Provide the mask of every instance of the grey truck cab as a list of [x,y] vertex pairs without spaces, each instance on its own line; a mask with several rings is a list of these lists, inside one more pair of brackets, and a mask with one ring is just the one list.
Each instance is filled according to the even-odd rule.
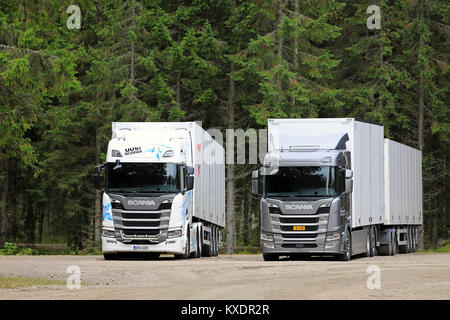
[[345,259],[349,252],[349,248],[345,246],[345,230],[350,226],[350,196],[352,189],[352,175],[350,159],[350,154],[346,149],[345,144],[349,136],[345,134],[309,137],[307,143],[285,145],[282,149],[274,149],[265,156],[264,167],[259,170],[253,172],[253,192],[262,195],[261,204],[261,249],[265,260],[276,260],[281,255],[310,254],[330,254],[340,256]]

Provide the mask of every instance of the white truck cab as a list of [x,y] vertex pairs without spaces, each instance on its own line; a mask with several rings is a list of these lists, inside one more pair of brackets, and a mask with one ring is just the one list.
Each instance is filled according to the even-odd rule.
[[[105,174],[105,187],[103,195],[103,220],[102,249],[105,259],[117,258],[121,252],[146,252],[158,256],[162,253],[174,254],[178,258],[198,257],[202,255],[217,255],[219,240],[219,229],[224,226],[225,211],[219,208],[222,203],[217,203],[217,208],[209,207],[205,192],[220,198],[220,193],[224,193],[224,167],[221,171],[220,160],[213,164],[204,162],[205,155],[201,145],[208,141],[217,157],[223,156],[223,148],[218,144],[199,126],[195,122],[179,123],[125,123],[115,122],[112,126],[112,138],[108,145],[106,163],[95,168],[98,175],[104,168]],[[217,186],[209,190],[203,186],[205,179],[209,182],[215,176],[219,177]]]

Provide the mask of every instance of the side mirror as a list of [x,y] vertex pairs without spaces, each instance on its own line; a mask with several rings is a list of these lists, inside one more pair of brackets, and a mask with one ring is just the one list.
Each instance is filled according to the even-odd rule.
[[353,190],[353,171],[351,170],[345,170],[345,193],[351,193]]
[[94,185],[97,190],[103,189],[102,188],[102,184],[103,180],[101,174],[102,170],[105,166],[105,164],[103,164],[101,165],[95,166],[94,171]]
[[252,172],[252,193],[258,195],[260,194],[258,189],[259,181],[259,170],[256,170]]
[[186,191],[192,190],[194,186],[194,176],[187,176],[186,179]]
[[194,174],[194,168],[189,166],[187,166],[186,169],[186,174],[190,175]]
[[105,166],[104,164],[96,166],[95,166],[94,170],[94,174],[96,175],[100,175],[102,170]]
[[94,185],[97,190],[103,189],[102,188],[102,176],[100,175],[95,175],[94,178]]

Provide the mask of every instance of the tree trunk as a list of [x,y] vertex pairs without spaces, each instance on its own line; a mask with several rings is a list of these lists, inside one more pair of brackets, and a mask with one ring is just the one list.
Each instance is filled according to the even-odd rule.
[[181,106],[181,76],[180,72],[177,72],[176,77],[176,101],[181,110],[182,107]]
[[[227,213],[226,230],[227,234],[226,253],[231,254],[233,253],[234,245],[234,179],[235,175],[234,168],[234,164],[230,163],[227,166],[227,177],[226,181],[227,187]],[[235,94],[235,85],[234,81],[230,75],[229,79],[229,88],[228,111],[228,128],[233,129],[234,127],[234,114],[235,108],[234,104]],[[234,66],[233,62],[230,62],[230,74],[234,71]],[[234,152],[234,150],[228,150],[228,152]]]
[[250,229],[249,220],[249,197],[244,195],[243,200],[243,225],[243,241],[245,246],[247,246],[249,243],[249,227]]
[[[419,110],[418,133],[418,142],[419,148],[423,156],[424,144],[424,94],[423,77],[420,70],[419,72]],[[420,251],[424,249],[424,229],[422,224],[418,230],[417,249]],[[423,0],[420,0],[420,18],[423,22],[424,17]],[[424,47],[423,46],[422,34],[420,37],[420,48]]]
[[7,235],[7,224],[8,220],[7,209],[8,192],[9,182],[9,161],[5,159],[4,163],[4,167],[5,175],[3,183],[2,192],[2,197],[1,199],[2,203],[0,220],[0,247],[3,247],[3,245],[6,241]]
[[[102,208],[101,201],[102,203],[101,195],[102,197],[101,192],[100,190],[96,190],[95,204],[94,223],[94,246],[98,247],[101,243],[101,224]],[[98,127],[96,130],[96,159],[97,165],[100,161],[100,153],[101,149],[100,140],[100,130]]]
[[26,216],[26,223],[25,227],[26,231],[26,239],[27,243],[32,244],[36,243],[35,242],[35,228],[36,224],[34,210],[33,204],[33,200],[31,196],[27,195],[26,198],[26,205],[27,209]]
[[[298,47],[299,45],[298,41],[298,37],[295,37],[294,42],[294,54],[293,61],[294,73],[298,73]],[[299,5],[298,0],[294,0],[295,8],[295,13],[298,14],[299,14]],[[292,106],[292,107],[295,105],[296,101],[295,97],[292,97],[292,102],[291,100]],[[298,23],[297,26],[298,28]]]

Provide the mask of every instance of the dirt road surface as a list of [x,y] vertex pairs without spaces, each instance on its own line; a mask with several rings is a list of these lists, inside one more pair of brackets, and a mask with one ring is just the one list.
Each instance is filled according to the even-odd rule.
[[[366,258],[356,258],[349,262],[342,262],[325,259],[302,261],[283,260],[275,262],[264,262],[261,255],[222,255],[218,257],[187,260],[174,260],[168,256],[155,261],[135,260],[105,261],[102,256],[0,256],[0,277],[23,277],[65,280],[71,275],[65,272],[70,265],[80,266],[81,274],[82,288],[71,290],[62,285],[5,289],[0,289],[0,299],[234,299],[423,299],[450,299],[450,254],[417,254],[399,254],[395,256]],[[380,289],[368,289],[367,283],[377,286],[375,272],[379,268]]]

